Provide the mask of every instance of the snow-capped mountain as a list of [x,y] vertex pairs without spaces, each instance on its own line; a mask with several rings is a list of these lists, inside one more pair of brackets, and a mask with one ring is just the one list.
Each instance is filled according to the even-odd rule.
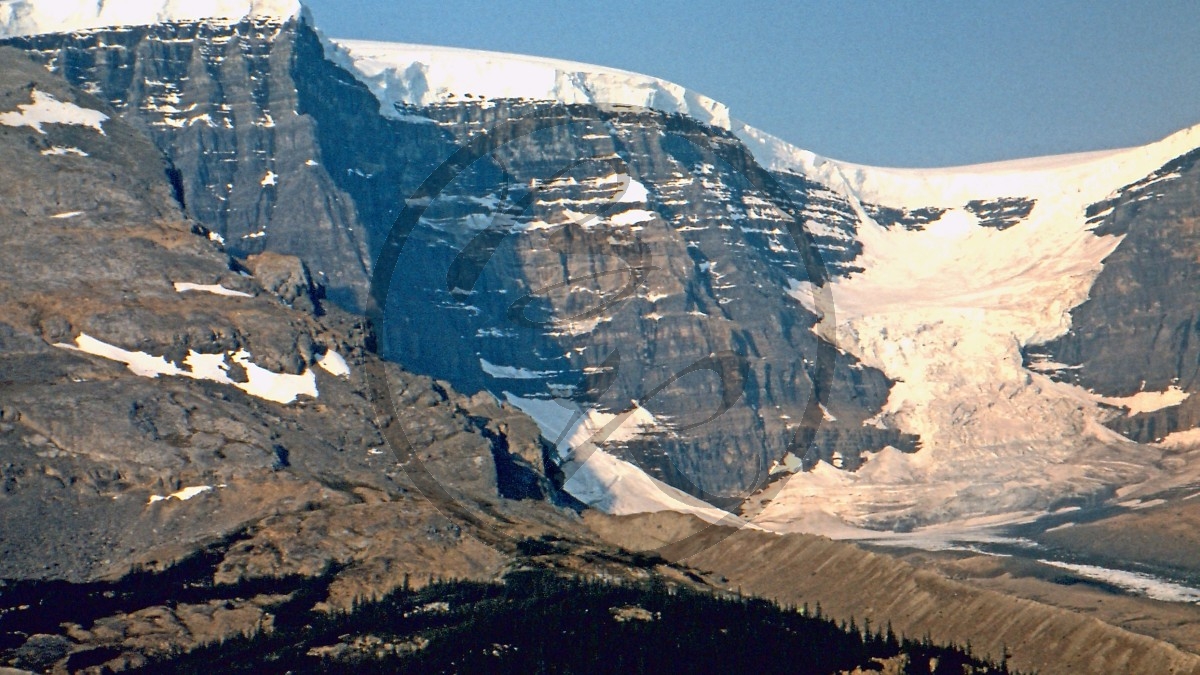
[[[374,263],[396,224],[413,217],[387,296],[384,354],[466,391],[486,391],[535,418],[567,471],[567,490],[609,511],[687,510],[715,520],[726,516],[698,498],[739,507],[757,526],[863,537],[862,527],[906,529],[930,524],[1002,521],[1194,480],[1190,453],[1200,412],[1194,404],[1199,298],[1187,284],[1197,265],[1191,237],[1200,202],[1194,158],[1200,130],[1190,129],[1143,148],[936,170],[873,169],[819,157],[737,120],[722,103],[658,78],[573,62],[448,48],[326,38],[293,3],[41,3],[0,1],[0,36],[107,102],[128,122],[146,131],[172,162],[179,198],[237,256],[272,250],[303,257],[337,303],[358,312],[368,305]],[[421,185],[454,153],[504,123],[505,136],[429,194]]]

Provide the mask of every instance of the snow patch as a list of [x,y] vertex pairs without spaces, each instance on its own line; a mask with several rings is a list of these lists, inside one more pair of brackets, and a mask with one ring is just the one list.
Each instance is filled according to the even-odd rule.
[[105,136],[102,123],[110,118],[102,112],[59,101],[50,94],[34,89],[32,93],[32,103],[18,105],[17,111],[0,113],[0,124],[13,127],[27,126],[44,135],[43,124],[53,124],[83,126],[91,128]]
[[556,374],[554,371],[535,371],[521,367],[505,366],[495,365],[483,358],[479,358],[480,364],[483,371],[493,378],[504,379],[539,379]]
[[651,477],[635,465],[620,459],[598,448],[595,442],[607,442],[630,438],[634,435],[659,424],[652,414],[638,406],[617,416],[593,410],[583,411],[570,401],[524,398],[505,392],[507,402],[530,416],[538,425],[543,437],[557,443],[559,454],[565,460],[562,466],[568,477],[563,486],[566,491],[591,506],[607,513],[619,515],[664,511],[694,514],[707,522],[744,526],[744,522],[733,515]]
[[311,369],[297,375],[275,373],[252,363],[250,354],[244,350],[240,350],[231,357],[234,362],[242,366],[246,371],[248,382],[234,385],[253,396],[278,403],[289,404],[303,394],[314,398],[318,397],[315,374]]
[[317,365],[330,374],[339,377],[349,377],[351,371],[346,361],[339,353],[329,348],[318,362]]
[[126,364],[130,371],[139,376],[153,378],[163,375],[178,376],[186,374],[174,364],[169,362],[163,357],[156,357],[144,352],[132,352],[98,340],[82,332],[76,339],[76,345],[59,343],[54,346],[74,351],[79,351]]
[[[267,400],[285,404],[293,402],[300,395],[318,397],[314,371],[310,370],[298,375],[274,373],[253,363],[250,354],[244,350],[226,354],[202,354],[191,350],[184,360],[185,370],[161,357],[153,356],[145,352],[134,352],[117,347],[81,333],[73,345],[58,343],[56,347],[89,354],[126,364],[130,371],[138,376],[155,378],[161,375],[186,377],[192,379],[213,381],[234,386],[253,396]],[[227,356],[245,369],[248,382],[234,382],[228,375]]]
[[1161,447],[1173,449],[1178,449],[1191,448],[1200,446],[1200,428],[1187,429],[1189,430],[1179,431],[1169,434],[1155,444]]
[[1179,405],[1191,395],[1177,386],[1172,386],[1163,392],[1143,391],[1127,397],[1097,397],[1098,401],[1117,407],[1127,409],[1128,416],[1151,412]]
[[90,156],[87,152],[75,147],[52,146],[52,147],[41,151],[40,153],[44,156],[65,156],[70,155],[82,157],[86,157]]
[[611,223],[618,226],[632,226],[651,221],[658,215],[654,212],[640,209],[635,209],[611,215],[607,218]]
[[612,174],[599,180],[597,184],[602,185],[618,184],[622,186],[622,192],[617,202],[620,203],[646,203],[648,199],[649,195],[647,188],[640,182],[625,174]]
[[205,492],[211,491],[214,487],[207,485],[187,487],[168,495],[151,495],[147,503],[150,504],[171,499],[176,499],[182,501],[187,501]]
[[85,213],[82,211],[72,211],[60,213],[50,216],[53,219],[68,219],[77,217]]
[[187,282],[175,282],[174,287],[175,291],[181,293],[193,291],[205,292],[221,296],[250,298],[255,296],[251,294],[226,288],[219,284],[199,284]]
[[1038,560],[1043,564],[1071,571],[1082,576],[1112,584],[1132,592],[1157,600],[1169,602],[1182,602],[1200,604],[1200,589],[1190,587],[1165,581],[1147,574],[1117,570],[1096,566],[1045,560]]

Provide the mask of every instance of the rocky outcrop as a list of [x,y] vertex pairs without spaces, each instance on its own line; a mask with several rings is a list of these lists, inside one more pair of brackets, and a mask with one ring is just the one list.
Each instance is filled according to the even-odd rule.
[[[1191,395],[1200,390],[1200,313],[1200,293],[1193,281],[1200,273],[1200,164],[1200,152],[1190,152],[1143,179],[1122,189],[1110,199],[1094,206],[1089,212],[1097,234],[1124,237],[1118,247],[1106,260],[1087,301],[1072,311],[1070,333],[1029,352],[1070,367],[1054,374],[1058,378],[1113,398],[1129,397],[1140,392],[1163,392],[1174,386]],[[1151,411],[1114,416],[1108,425],[1137,442],[1153,442],[1171,433],[1200,426],[1200,399],[1186,398],[1182,404]]]

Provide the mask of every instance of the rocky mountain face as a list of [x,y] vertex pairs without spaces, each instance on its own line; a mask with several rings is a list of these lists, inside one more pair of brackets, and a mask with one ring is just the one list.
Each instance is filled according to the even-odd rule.
[[8,42],[38,57],[49,69],[111,104],[127,123],[147,134],[171,162],[178,191],[189,215],[223,238],[230,252],[242,257],[268,250],[303,258],[335,302],[350,309],[361,307],[370,252],[353,203],[321,166],[314,121],[297,113],[299,105],[294,73],[293,42],[278,20],[263,18],[234,23],[214,21],[165,24],[15,39]]
[[0,663],[43,671],[72,672],[136,666],[149,656],[270,628],[277,613],[347,608],[356,600],[437,578],[492,579],[553,552],[553,568],[626,580],[654,576],[691,584],[682,572],[658,559],[632,557],[593,537],[576,516],[579,504],[560,491],[536,424],[520,412],[500,405],[488,393],[464,397],[447,383],[407,372],[375,355],[376,339],[364,321],[328,302],[302,260],[269,251],[235,258],[215,233],[185,215],[171,180],[177,171],[151,142],[101,99],[80,91],[12,48],[0,52],[0,261],[7,270],[0,287]]
[[[233,259],[204,227],[184,216],[170,186],[170,167],[153,145],[100,100],[74,89],[15,50],[4,49],[0,71],[0,110],[24,112],[0,118],[0,174],[6,196],[0,209],[3,265],[9,272],[0,283],[0,346],[2,485],[0,492],[0,550],[5,578],[87,580],[121,576],[134,566],[161,568],[205,546],[216,545],[215,576],[228,581],[338,570],[334,596],[348,600],[366,589],[394,587],[404,575],[487,575],[504,564],[505,532],[573,531],[572,512],[550,504],[561,496],[543,473],[543,446],[535,425],[522,414],[500,408],[487,394],[467,399],[445,384],[382,363],[370,350],[373,338],[363,321],[323,301],[301,260],[270,252]],[[445,503],[432,503],[408,476],[405,462],[418,464],[441,485]],[[441,511],[461,509],[467,520],[451,520]],[[386,379],[387,387],[372,386],[372,378]]]
[[1195,339],[1200,327],[1200,300],[1193,280],[1200,271],[1196,258],[1200,247],[1200,152],[1194,151],[1180,157],[1141,180],[1125,187],[1110,199],[1095,205],[1090,212],[1097,234],[1124,237],[1095,281],[1089,300],[1072,311],[1070,333],[1032,350],[1068,367],[1054,373],[1059,380],[1075,383],[1108,397],[1123,398],[1146,392],[1180,391],[1179,405],[1113,416],[1107,425],[1141,444],[1159,441],[1173,433],[1193,429],[1200,425],[1200,399],[1189,398],[1200,388],[1200,346]]

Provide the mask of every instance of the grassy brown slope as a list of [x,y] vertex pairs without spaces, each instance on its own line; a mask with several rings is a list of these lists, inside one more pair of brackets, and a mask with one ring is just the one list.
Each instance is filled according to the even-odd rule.
[[[917,568],[886,555],[873,553],[851,544],[807,535],[778,535],[746,530],[734,532],[711,527],[689,541],[662,549],[662,553],[704,571],[712,582],[790,604],[820,604],[824,613],[841,618],[855,617],[860,626],[867,617],[877,626],[890,621],[895,631],[912,636],[928,635],[938,642],[970,643],[976,653],[998,656],[1005,647],[1012,653],[1011,666],[1045,675],[1087,673],[1200,673],[1200,657],[1146,636],[1135,634],[1066,610],[969,586]],[[589,515],[588,522],[596,532],[616,544],[635,549],[653,549],[703,527],[696,519],[670,512],[618,518]]]

